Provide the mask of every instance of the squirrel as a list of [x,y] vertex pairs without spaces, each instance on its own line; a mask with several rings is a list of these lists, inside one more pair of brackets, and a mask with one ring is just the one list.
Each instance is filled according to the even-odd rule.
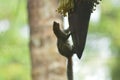
[[60,26],[59,23],[55,22],[53,24],[53,31],[57,38],[57,44],[58,50],[62,56],[67,57],[68,58],[72,56],[74,52],[73,50],[73,46],[71,46],[68,40],[68,38],[69,38],[71,34],[69,30],[69,28],[65,30],[61,31],[63,30],[60,30]]
[[70,29],[69,31],[69,27],[67,30],[62,30],[64,31],[60,30],[60,26],[59,23],[55,22],[53,24],[53,31],[57,38],[57,46],[58,50],[62,56],[66,57],[68,59],[67,68],[67,72],[68,80],[73,80],[73,76],[72,65],[72,57],[75,51],[74,50],[73,46],[71,45],[70,44],[68,40],[68,39],[71,34]]

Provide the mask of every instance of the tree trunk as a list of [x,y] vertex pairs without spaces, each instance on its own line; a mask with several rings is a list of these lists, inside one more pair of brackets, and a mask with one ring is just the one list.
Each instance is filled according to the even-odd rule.
[[57,6],[57,0],[28,0],[28,16],[30,28],[30,51],[31,55],[32,73],[32,80],[66,80],[65,66],[65,61],[61,55],[57,54],[56,45],[55,37],[52,31],[52,27],[53,23],[54,20],[60,22],[60,23],[62,22],[60,18],[60,16],[58,16],[56,12]]

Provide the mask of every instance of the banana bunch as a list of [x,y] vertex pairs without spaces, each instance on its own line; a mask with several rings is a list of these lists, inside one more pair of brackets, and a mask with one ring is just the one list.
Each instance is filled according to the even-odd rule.
[[59,6],[57,10],[57,12],[64,16],[66,16],[67,12],[71,12],[69,11],[73,10],[74,6],[74,4],[73,0],[59,0]]

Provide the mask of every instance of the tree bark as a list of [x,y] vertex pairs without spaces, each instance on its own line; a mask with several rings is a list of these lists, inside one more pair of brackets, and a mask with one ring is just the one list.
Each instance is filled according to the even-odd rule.
[[56,48],[55,49],[56,45],[55,37],[52,31],[52,29],[53,21],[55,20],[61,23],[62,22],[60,16],[58,16],[56,12],[57,6],[57,0],[28,0],[28,17],[30,28],[30,46],[31,62],[32,67],[31,71],[32,75],[32,80],[66,80],[66,73],[64,63],[65,65],[65,59],[63,59],[63,57],[58,54],[57,55]]

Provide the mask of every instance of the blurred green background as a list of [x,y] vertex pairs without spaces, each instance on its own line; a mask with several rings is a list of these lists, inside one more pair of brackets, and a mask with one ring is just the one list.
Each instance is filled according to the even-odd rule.
[[30,60],[29,53],[28,42],[28,38],[29,37],[25,36],[27,32],[22,32],[24,31],[26,26],[28,25],[27,20],[27,15],[26,0],[0,0],[0,80],[30,80]]
[[[30,69],[30,59],[28,43],[29,41],[29,33],[27,19],[27,1],[25,0],[0,0],[0,80],[31,80]],[[95,13],[92,14],[93,18],[91,17],[88,36],[87,41],[86,47],[84,52],[85,54],[82,59],[81,61],[83,62],[80,67],[81,69],[82,65],[100,65],[101,68],[102,66],[102,64],[98,63],[103,60],[104,60],[104,65],[107,66],[107,70],[106,68],[105,71],[109,72],[107,76],[103,79],[99,77],[101,79],[95,78],[90,78],[89,75],[87,79],[87,75],[84,70],[81,74],[84,74],[86,75],[84,75],[78,77],[81,77],[81,80],[120,80],[120,33],[120,0],[103,0],[101,4],[97,9]],[[95,72],[95,66],[93,66],[93,71],[90,72]],[[84,69],[92,69],[88,66],[86,66],[88,67]],[[103,56],[100,58],[101,54]],[[83,76],[86,77],[86,78],[83,78]],[[90,75],[92,74],[94,73],[90,73]],[[78,79],[76,78],[76,80],[80,80]],[[97,68],[96,68],[97,70],[99,69]],[[104,73],[104,71],[103,72],[100,73]],[[105,46],[107,45],[108,47]]]

